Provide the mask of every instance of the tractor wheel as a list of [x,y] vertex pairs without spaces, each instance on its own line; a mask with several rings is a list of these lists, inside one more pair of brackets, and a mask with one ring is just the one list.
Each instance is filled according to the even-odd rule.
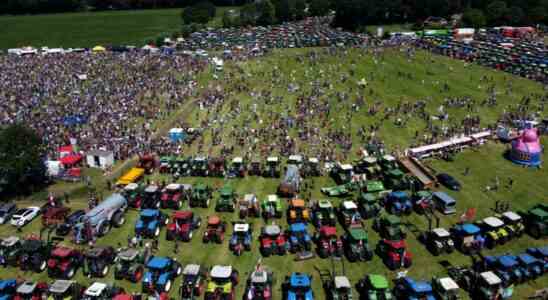
[[183,205],[182,202],[183,201],[179,201],[176,203],[176,207],[178,210],[181,209],[182,205]]
[[154,206],[155,206],[156,209],[160,209],[161,207],[161,201],[157,201]]
[[355,262],[357,261],[357,257],[354,252],[350,251],[348,251],[347,256],[348,261],[351,262]]
[[109,270],[109,266],[107,265],[105,265],[102,270],[101,275],[101,277],[106,277],[108,274]]
[[271,252],[270,248],[265,248],[261,247],[261,253],[263,257],[269,257],[271,253]]
[[385,260],[385,263],[389,269],[393,271],[396,270],[395,262],[394,264],[393,262],[389,260]]
[[166,240],[170,241],[174,239],[174,236],[173,231],[169,230],[166,233]]
[[157,237],[160,235],[160,228],[158,227],[157,226],[154,232],[154,236]]
[[116,227],[120,227],[125,223],[125,219],[122,213],[123,212],[119,212],[115,213],[112,219],[112,224]]
[[326,249],[322,248],[320,248],[319,250],[318,248],[318,253],[320,258],[327,258],[328,255]]
[[441,249],[439,249],[436,245],[432,245],[430,246],[432,254],[435,256],[439,256],[439,255],[441,251]]
[[110,230],[110,225],[105,223],[102,223],[102,225],[100,225],[99,232],[98,230],[100,236],[103,236],[107,234]]
[[41,260],[40,264],[38,266],[38,272],[44,272],[42,271],[46,270],[47,266],[47,261],[45,260]]
[[171,280],[168,280],[164,286],[164,292],[169,293],[172,283],[171,285]]
[[170,220],[169,219],[168,217],[165,217],[164,221],[164,225],[167,226],[168,225]]
[[485,243],[487,248],[489,249],[493,249],[495,247],[496,243],[496,241],[492,238],[489,237],[487,238]]
[[209,198],[205,201],[205,206],[204,204],[203,208],[208,208],[210,204],[210,199]]
[[182,268],[180,264],[178,264],[176,270],[176,276],[177,276],[181,275],[182,271]]
[[131,281],[134,283],[136,283],[140,282],[143,276],[143,269],[142,267],[138,267],[134,272],[132,275]]
[[66,272],[65,274],[65,278],[68,279],[72,279],[74,277],[75,273],[75,272],[74,268],[70,267]]

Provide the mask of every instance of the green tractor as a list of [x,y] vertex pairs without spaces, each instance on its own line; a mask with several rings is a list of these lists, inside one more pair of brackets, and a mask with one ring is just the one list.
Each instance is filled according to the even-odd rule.
[[355,162],[355,166],[354,168],[356,173],[361,174],[366,174],[367,178],[379,178],[382,173],[382,171],[381,167],[378,163],[378,161],[376,157],[371,156],[367,156]]
[[190,207],[197,207],[208,208],[209,206],[212,194],[211,188],[207,185],[203,183],[197,183],[193,188],[191,194],[189,203]]
[[342,197],[346,196],[350,194],[352,190],[350,189],[349,188],[349,184],[342,184],[344,185],[339,185],[331,187],[327,187],[321,188],[321,192],[327,196],[332,197]]
[[22,241],[16,236],[10,236],[5,238],[0,241],[0,265],[5,267],[10,266],[14,267],[18,265],[22,254]]
[[262,201],[261,206],[261,211],[264,219],[267,220],[271,218],[281,218],[283,213],[283,209],[282,204],[278,196],[274,194],[270,194],[272,195],[269,195]]
[[315,226],[320,227],[324,225],[329,226],[336,226],[336,220],[335,211],[332,203],[328,200],[323,199],[314,204],[313,209],[312,208],[313,213],[312,217]]
[[215,211],[220,212],[233,212],[235,211],[236,201],[236,195],[232,187],[228,185],[224,185],[219,191],[220,195],[215,208]]
[[362,224],[353,224],[344,235],[342,239],[343,243],[344,251],[347,258],[350,262],[361,261],[367,261],[373,259],[373,252],[369,246],[368,239],[368,235],[365,229]]
[[192,175],[191,174],[191,167],[192,159],[190,158],[186,158],[182,156],[178,156],[171,166],[171,172],[174,176],[174,178],[184,177]]
[[192,176],[201,177],[207,177],[209,174],[209,169],[208,158],[203,156],[197,156],[192,160],[191,165],[191,174]]
[[357,285],[357,289],[360,294],[360,299],[374,300],[381,299],[390,300],[395,299],[389,286],[389,281],[384,276],[376,274],[369,274],[364,278],[359,281]]
[[526,232],[534,238],[539,239],[544,238],[548,236],[548,204],[544,203],[542,204],[538,204],[529,210],[525,212],[519,212],[522,217]]
[[380,181],[368,181],[365,186],[365,192],[361,192],[357,199],[357,201],[360,213],[364,219],[372,218],[378,216],[382,208],[379,202],[385,195],[389,191],[385,190],[383,183]]
[[380,160],[380,164],[382,169],[382,173],[384,181],[386,187],[393,190],[406,190],[410,189],[412,183],[409,177],[402,171],[397,162],[396,158],[390,155],[384,155]]
[[159,172],[162,173],[173,173],[172,171],[176,161],[176,157],[174,156],[162,156],[160,159],[160,163]]
[[378,232],[381,237],[385,239],[394,240],[400,240],[405,239],[406,233],[403,225],[400,218],[394,215],[385,215],[378,217],[374,220],[373,225],[373,229]]
[[353,171],[353,166],[349,164],[341,164],[338,161],[332,169],[330,173],[331,176],[337,184],[346,184],[352,181]]

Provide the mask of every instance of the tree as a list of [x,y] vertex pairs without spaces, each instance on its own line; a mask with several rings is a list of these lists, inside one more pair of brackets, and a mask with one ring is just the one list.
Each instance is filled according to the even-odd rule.
[[295,16],[295,0],[278,0],[276,7],[275,5],[276,12],[276,16],[279,20],[283,22],[293,20]]
[[486,15],[488,23],[492,25],[494,24],[498,24],[506,14],[508,10],[508,9],[505,2],[503,1],[497,0],[487,5],[486,10]]
[[182,17],[184,24],[188,24],[195,23],[204,24],[208,22],[215,17],[216,13],[216,8],[211,2],[207,1],[202,1],[195,4],[196,5],[189,6],[184,9],[182,13]]
[[518,6],[511,6],[507,11],[505,18],[511,25],[521,25],[524,18],[525,18],[525,14],[522,8]]
[[295,18],[298,20],[303,20],[306,15],[306,4],[305,0],[295,0]]
[[32,191],[37,187],[42,185],[46,179],[46,168],[43,160],[45,151],[40,137],[31,129],[22,125],[11,125],[0,131],[0,194],[14,194],[18,195]]
[[256,24],[258,17],[257,7],[254,3],[250,3],[245,5],[240,9],[240,21],[241,25],[245,26],[250,25],[252,26]]
[[257,22],[258,25],[264,26],[274,24],[276,21],[275,11],[275,7],[274,6],[270,0],[261,0],[263,1],[257,3],[257,13],[259,16]]
[[311,0],[309,6],[309,14],[312,16],[324,16],[328,14],[330,8],[330,4],[329,0]]
[[546,8],[542,6],[539,5],[530,9],[528,14],[527,14],[532,22],[535,23],[540,23],[546,20],[547,12]]
[[486,24],[486,20],[485,16],[481,10],[479,9],[470,8],[465,10],[463,14],[462,21],[465,26],[476,28],[480,28],[485,26]]
[[240,17],[239,13],[235,12],[235,10],[229,9],[224,12],[222,17],[223,27],[235,27],[240,26],[241,22],[240,21]]

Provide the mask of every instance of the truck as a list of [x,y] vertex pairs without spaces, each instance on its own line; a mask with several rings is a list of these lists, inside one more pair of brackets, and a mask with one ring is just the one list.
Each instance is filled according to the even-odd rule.
[[127,207],[127,200],[122,195],[114,193],[105,200],[84,215],[79,223],[74,226],[74,242],[80,244],[88,242],[95,237],[106,235],[112,226],[117,227],[122,226],[125,222],[124,214]]

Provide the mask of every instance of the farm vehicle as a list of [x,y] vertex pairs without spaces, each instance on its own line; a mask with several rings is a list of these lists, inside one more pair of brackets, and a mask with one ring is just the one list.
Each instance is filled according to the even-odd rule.
[[384,276],[376,274],[369,274],[359,281],[357,285],[357,289],[360,294],[360,299],[374,300],[381,299],[388,300],[395,299],[390,288],[388,280]]
[[265,166],[263,172],[263,177],[272,178],[279,178],[280,176],[280,163],[278,157],[272,156],[267,158]]
[[216,265],[210,270],[205,295],[205,299],[210,300],[235,300],[235,288],[239,282],[239,276],[238,271],[231,266],[224,266]]
[[245,194],[243,198],[238,201],[239,215],[240,219],[244,219],[249,216],[250,217],[258,217],[261,215],[260,210],[260,205],[256,195],[252,194]]
[[278,187],[277,192],[281,197],[286,197],[290,198],[295,196],[300,190],[301,179],[300,174],[299,168],[295,165],[289,164],[287,168],[284,178]]
[[235,223],[233,229],[233,234],[229,242],[229,248],[235,255],[240,256],[244,250],[249,251],[251,250],[252,238],[252,231],[249,224],[245,223]]
[[140,212],[139,218],[135,224],[135,235],[140,236],[145,238],[150,237],[158,237],[160,234],[161,228],[169,223],[169,218],[163,213],[159,210],[155,209],[145,209]]
[[227,174],[229,178],[233,178],[237,177],[241,178],[245,177],[247,169],[246,168],[246,164],[243,159],[242,157],[234,157],[229,167]]
[[54,278],[72,279],[76,273],[79,268],[83,266],[84,260],[84,255],[78,250],[72,248],[61,246],[57,246],[52,251],[47,262],[48,276]]
[[321,200],[313,204],[312,213],[312,218],[314,225],[318,228],[325,225],[330,226],[336,226],[336,215],[335,210],[332,204],[329,200]]
[[544,203],[542,204],[537,204],[527,211],[518,213],[522,216],[524,225],[525,225],[525,230],[528,234],[536,239],[540,239],[548,236],[548,204]]
[[104,236],[110,231],[111,227],[120,227],[125,223],[125,219],[124,215],[127,207],[127,201],[121,194],[113,194],[100,203],[81,217],[80,222],[75,225],[73,229],[73,241],[78,244],[82,244],[90,241],[97,237]]
[[114,262],[116,255],[115,249],[112,247],[95,247],[88,250],[84,253],[83,272],[85,276],[92,277],[103,277],[107,276],[111,266]]
[[115,261],[116,262],[115,267],[114,277],[117,281],[123,279],[128,280],[133,283],[137,283],[141,281],[144,273],[144,263],[146,263],[148,259],[148,254],[145,253],[132,248],[128,248],[120,251],[117,255]]
[[376,249],[377,254],[380,256],[387,267],[392,270],[395,270],[399,268],[409,268],[412,263],[412,257],[411,253],[407,249],[407,245],[405,240],[393,240],[383,239],[378,242]]
[[317,246],[317,251],[320,258],[326,258],[332,256],[338,257],[342,257],[343,253],[343,243],[341,239],[337,236],[336,227],[332,226],[321,226],[319,231],[314,238],[316,242]]
[[277,195],[272,194],[270,195],[269,195],[262,201],[261,206],[262,214],[264,219],[267,220],[271,218],[281,218],[283,213],[281,200],[279,199]]
[[237,196],[232,187],[228,185],[225,185],[220,189],[219,194],[219,198],[216,204],[215,209],[216,212],[234,212],[235,210],[235,205]]
[[167,225],[166,238],[168,240],[181,240],[189,243],[193,236],[195,230],[199,229],[201,222],[201,217],[189,210],[187,211],[177,211],[173,213],[172,217],[172,221]]
[[369,245],[369,241],[367,233],[362,223],[358,224],[355,224],[349,227],[347,231],[342,238],[344,249],[345,254],[347,258],[350,262],[359,261],[365,261],[373,259],[373,252]]
[[203,243],[214,242],[219,243],[219,244],[223,242],[226,229],[226,223],[217,216],[209,216],[207,222],[207,226],[203,236]]
[[260,251],[263,257],[267,257],[271,255],[283,255],[289,250],[289,246],[287,236],[283,233],[281,229],[278,225],[272,224],[273,225],[268,225],[262,228],[260,238],[259,236],[260,246]]
[[203,183],[198,183],[198,184],[194,186],[191,194],[190,201],[189,203],[190,207],[197,207],[208,208],[209,206],[212,195],[212,192],[211,188],[207,185]]
[[169,293],[175,280],[182,272],[182,266],[174,259],[167,257],[162,257],[156,256],[151,258],[146,264],[147,270],[143,276],[142,287],[142,292],[151,294],[164,292]]
[[181,285],[179,289],[179,293],[180,299],[185,300],[194,300],[199,298],[204,293],[205,289],[205,281],[207,277],[207,272],[202,266],[194,264],[189,264],[185,266],[182,272],[182,280]]
[[244,300],[273,300],[273,285],[274,279],[273,272],[267,268],[259,264],[255,268],[251,273],[248,278],[244,295]]

